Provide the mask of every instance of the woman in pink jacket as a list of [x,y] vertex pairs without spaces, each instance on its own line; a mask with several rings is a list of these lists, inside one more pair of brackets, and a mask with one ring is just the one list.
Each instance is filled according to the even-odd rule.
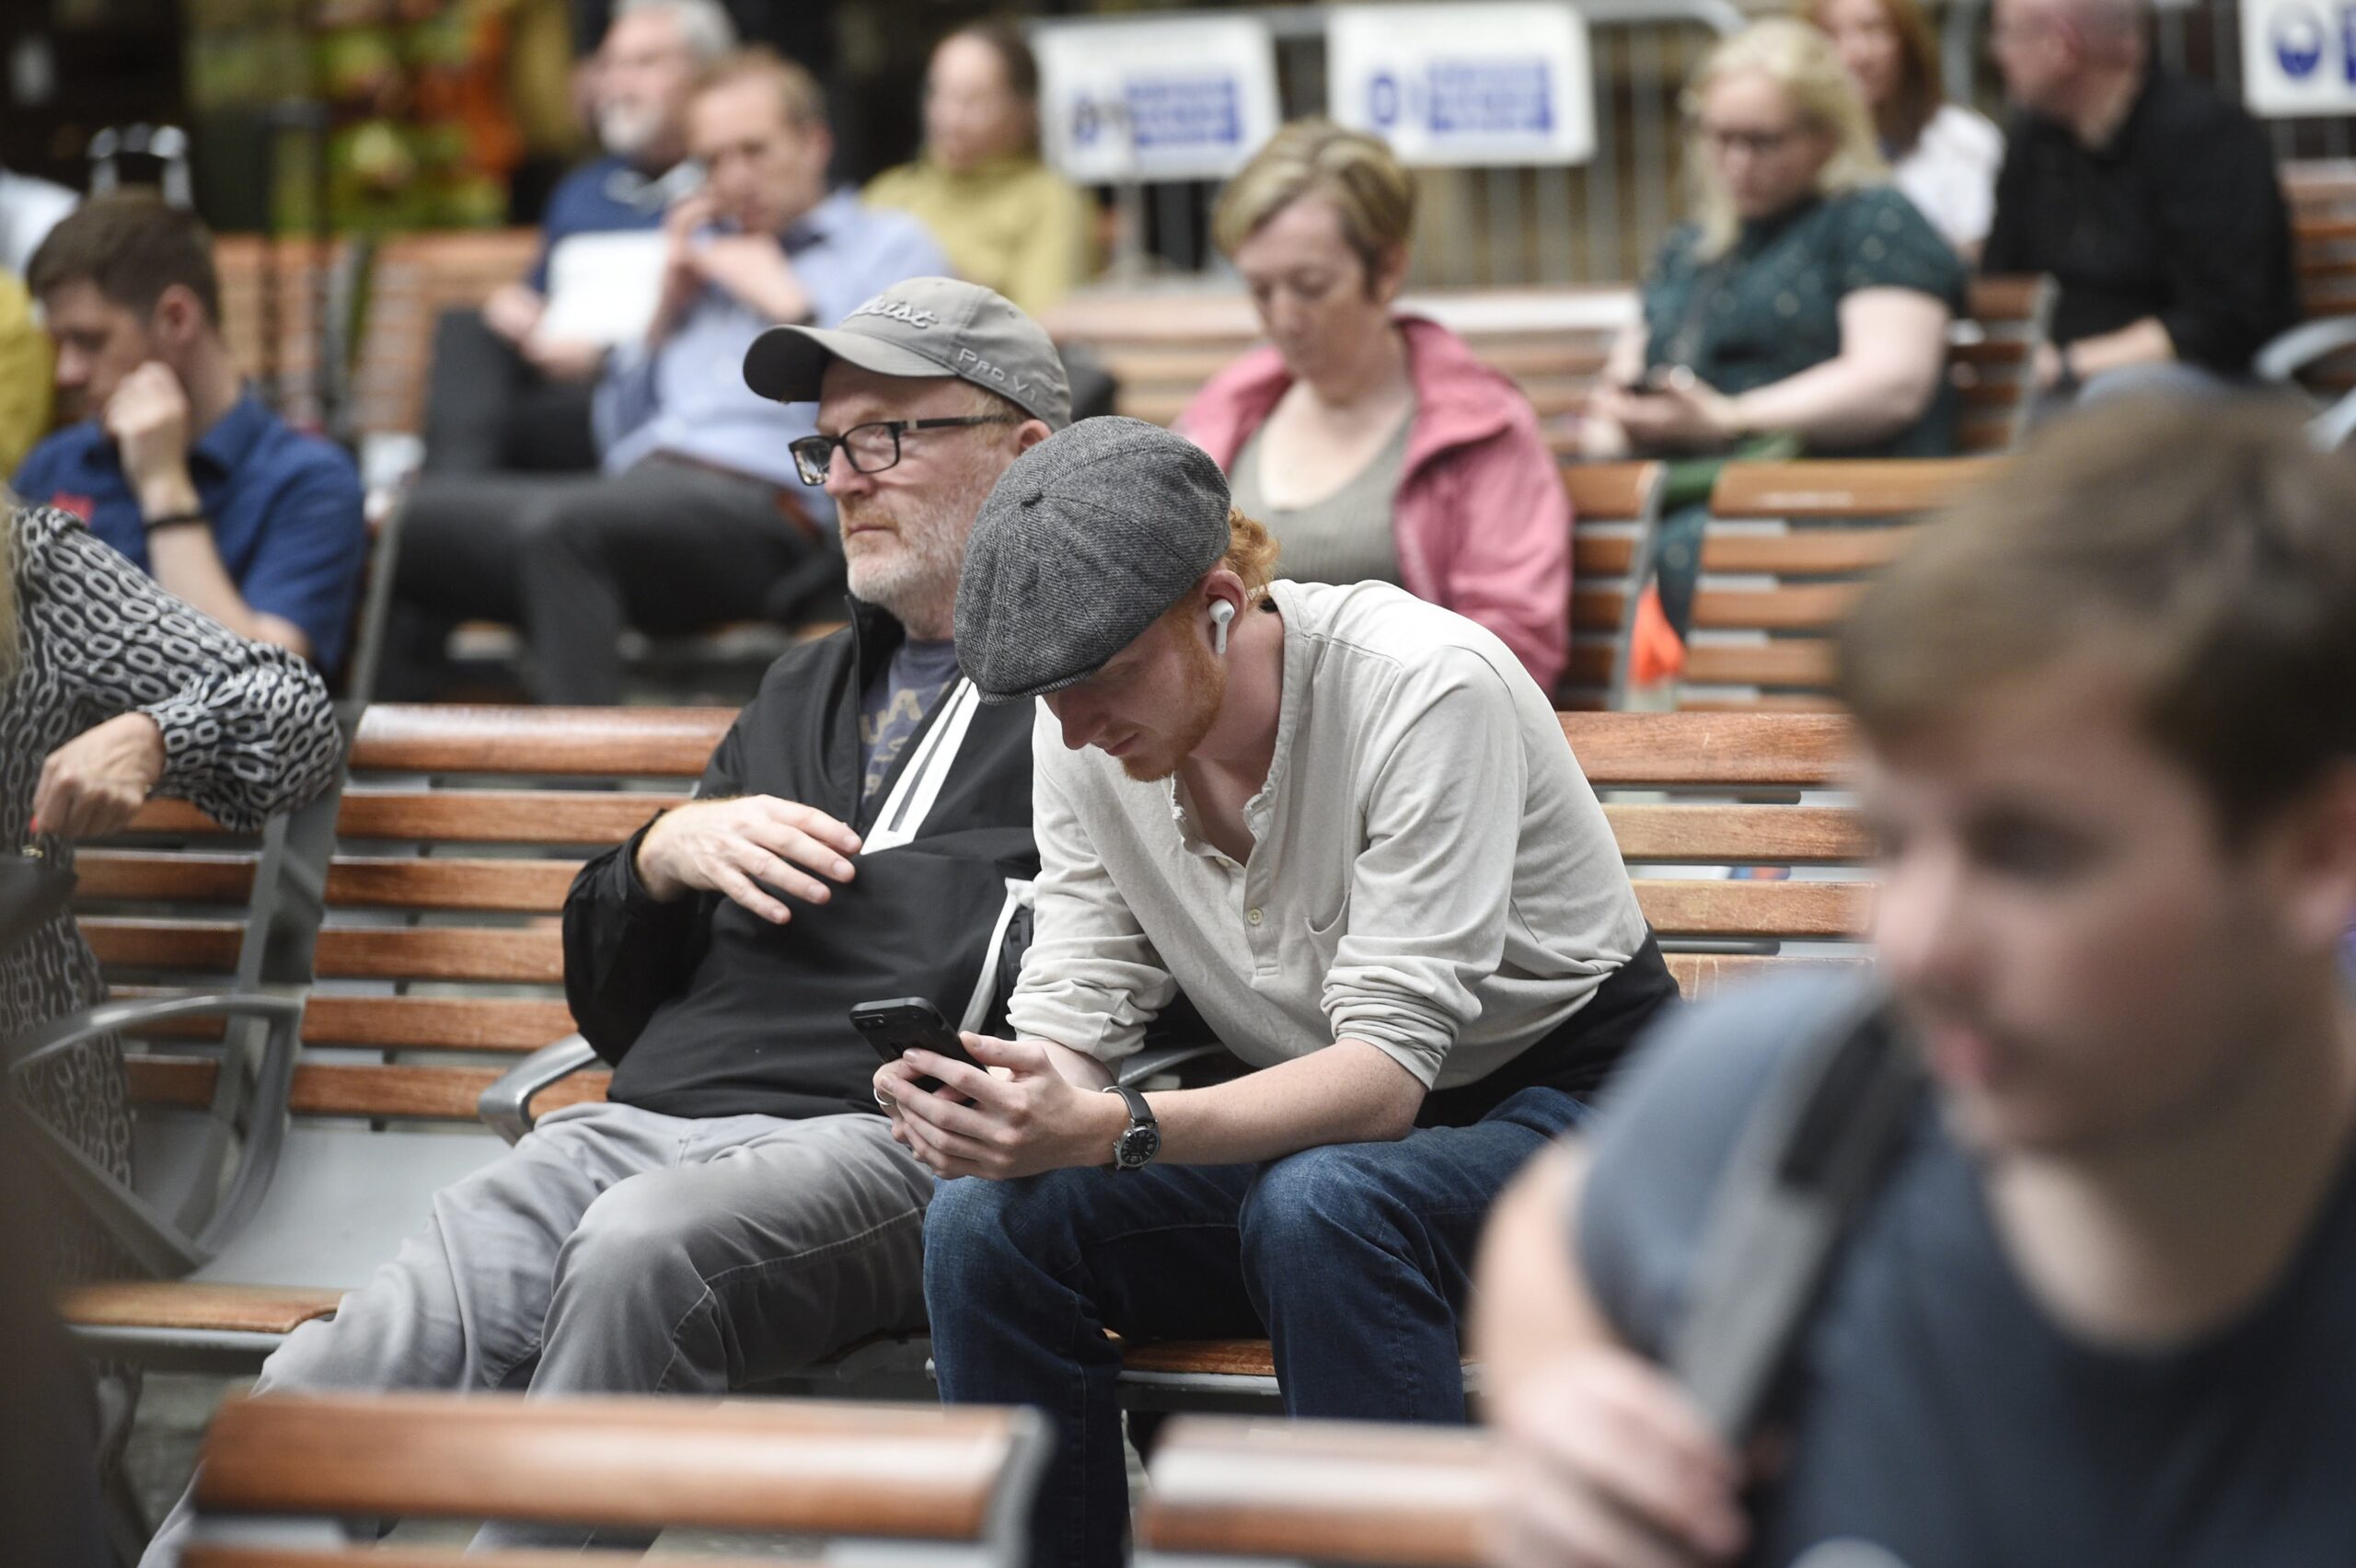
[[1278,573],[1308,582],[1387,581],[1478,622],[1500,637],[1551,696],[1566,661],[1570,572],[1568,502],[1532,409],[1515,386],[1439,324],[1392,311],[1406,273],[1414,184],[1380,140],[1314,120],[1288,124],[1228,185],[1214,218],[1215,237],[1245,280],[1271,346],[1250,352],[1213,378],[1187,407],[1177,426],[1229,472],[1236,505],[1268,526],[1282,547]]

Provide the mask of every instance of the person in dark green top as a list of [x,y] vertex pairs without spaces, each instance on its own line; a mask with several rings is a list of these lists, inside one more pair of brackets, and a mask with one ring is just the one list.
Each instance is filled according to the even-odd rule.
[[[1931,456],[1953,452],[1956,402],[1945,374],[1947,329],[1963,303],[1967,273],[1959,259],[1907,198],[1887,186],[1869,117],[1829,40],[1803,23],[1781,17],[1761,22],[1725,41],[1703,62],[1685,97],[1698,198],[1693,220],[1669,236],[1643,287],[1644,324],[1624,334],[1576,432],[1579,452],[1593,458],[1642,454],[1716,459],[1734,455]],[[1657,554],[1663,607],[1681,635],[1690,604],[1701,515],[1690,506],[1669,519]],[[1711,466],[1687,475],[1705,496]]]

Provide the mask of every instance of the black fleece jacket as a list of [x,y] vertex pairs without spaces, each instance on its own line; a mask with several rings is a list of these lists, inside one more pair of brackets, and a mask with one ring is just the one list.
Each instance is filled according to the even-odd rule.
[[851,628],[780,657],[714,753],[697,791],[701,799],[765,794],[816,806],[872,838],[878,813],[907,769],[947,769],[910,842],[855,857],[856,875],[821,906],[789,898],[792,920],[774,927],[717,894],[655,902],[637,877],[633,863],[645,830],[585,866],[570,891],[563,917],[567,999],[585,1038],[616,1069],[609,1098],[655,1112],[695,1118],[756,1113],[789,1118],[875,1110],[869,1085],[877,1060],[846,1020],[860,1001],[921,995],[957,1023],[994,962],[993,938],[1015,882],[1035,877],[1039,862],[1031,830],[1031,704],[972,708],[953,752],[948,751],[958,688],[936,703],[889,779],[863,803],[858,722],[861,691],[904,635],[881,609],[854,602]]

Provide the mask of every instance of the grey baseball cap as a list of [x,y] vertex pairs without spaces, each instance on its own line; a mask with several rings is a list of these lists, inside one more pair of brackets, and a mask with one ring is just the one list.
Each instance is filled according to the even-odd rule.
[[984,702],[1008,702],[1051,693],[1084,681],[1147,629],[1222,559],[1230,545],[1230,490],[1225,476],[1203,449],[1164,429],[1138,420],[1110,416],[1085,420],[1030,448],[1007,469],[987,497],[971,530],[956,602],[954,634],[961,666]]
[[1001,295],[983,286],[946,278],[925,276],[897,283],[865,302],[832,329],[790,326],[767,329],[750,346],[744,365],[745,382],[757,395],[783,402],[815,401],[828,361],[838,358],[881,375],[908,377],[955,376],[997,392],[1058,432],[1070,423],[1070,394],[1059,353],[1043,328]]

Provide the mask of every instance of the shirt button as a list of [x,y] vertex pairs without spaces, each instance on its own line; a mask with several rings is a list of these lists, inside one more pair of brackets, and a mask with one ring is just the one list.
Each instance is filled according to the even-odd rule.
[[1246,919],[1248,924],[1255,928],[1261,926],[1264,920],[1264,911],[1258,907],[1253,907],[1246,911]]

